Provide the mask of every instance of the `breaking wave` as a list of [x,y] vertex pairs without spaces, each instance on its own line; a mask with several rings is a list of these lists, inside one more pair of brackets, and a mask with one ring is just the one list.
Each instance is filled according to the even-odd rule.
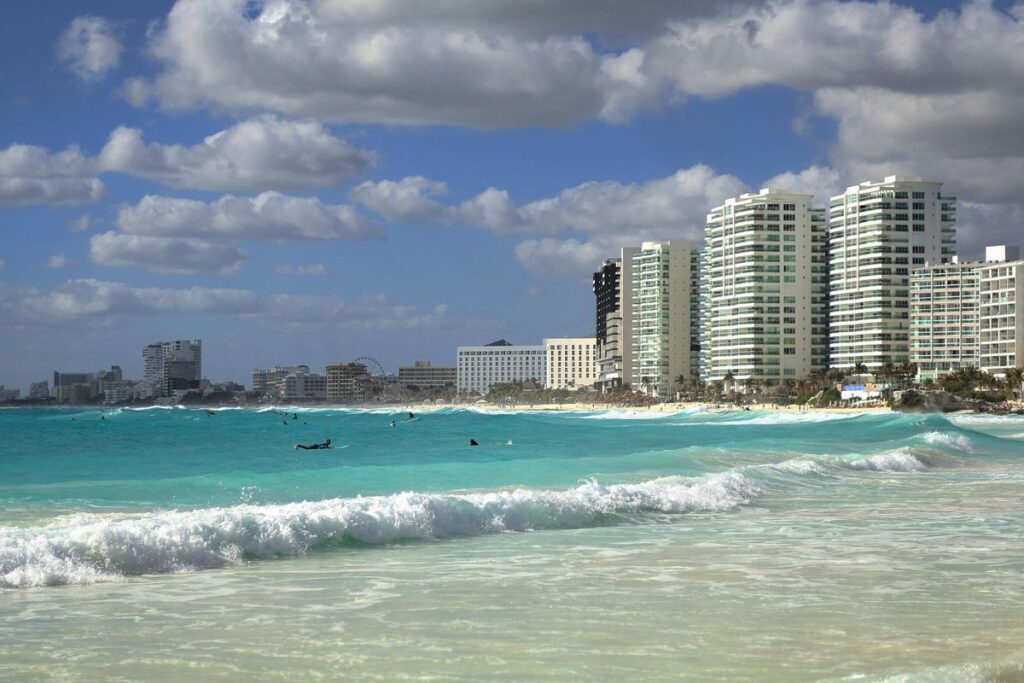
[[394,495],[258,506],[254,505],[156,513],[138,517],[83,517],[44,527],[26,528],[0,527],[0,587],[8,588],[91,583],[136,575],[211,569],[243,560],[303,555],[313,549],[348,543],[381,544],[406,540],[425,540],[531,530],[577,528],[612,523],[616,515],[647,512],[674,513],[727,510],[751,501],[761,490],[738,471],[700,477],[666,477],[638,483],[603,486],[592,481],[566,491],[522,489],[460,494],[403,493]]
[[895,450],[873,455],[848,462],[847,466],[852,469],[880,472],[923,472],[932,468],[927,459],[907,448],[901,448]]

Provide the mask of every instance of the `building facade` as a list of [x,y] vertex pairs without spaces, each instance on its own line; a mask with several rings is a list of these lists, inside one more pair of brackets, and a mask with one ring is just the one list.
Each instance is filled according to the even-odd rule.
[[30,400],[45,400],[50,398],[50,390],[48,381],[45,380],[31,383],[29,397]]
[[546,373],[544,385],[546,389],[579,389],[593,386],[597,374],[596,351],[596,337],[583,337],[581,338],[552,338],[544,340]]
[[163,397],[172,395],[174,391],[199,388],[202,375],[202,342],[198,339],[192,340],[178,340],[157,342],[146,346],[143,350],[144,368],[143,384],[144,390],[150,396]]
[[1009,368],[1024,367],[1024,319],[1017,313],[1024,301],[1024,265],[1018,248],[1000,246],[986,248],[986,261],[937,265],[913,271],[911,277],[911,359],[918,365],[918,380],[937,379],[960,368],[972,367],[1001,377]]
[[728,199],[708,214],[703,254],[702,309],[702,375],[704,382],[737,382],[758,381],[770,386],[805,376],[812,370],[824,368],[828,364],[827,279],[827,231],[823,210],[812,207],[812,196],[774,189],[763,189],[759,192]]
[[632,255],[631,292],[631,343],[630,386],[635,391],[642,391],[652,396],[665,397],[672,395],[678,377],[697,377],[699,350],[699,253],[689,244],[681,242],[646,242]]
[[457,366],[434,366],[428,361],[415,361],[413,366],[399,367],[397,383],[403,387],[409,389],[425,390],[442,389],[449,387],[455,387],[457,383]]
[[603,391],[630,384],[632,368],[632,276],[633,256],[638,252],[636,248],[621,249],[620,257],[606,260],[599,271],[595,272],[593,278],[593,291],[595,295],[595,325],[597,374],[595,380],[595,386]]
[[326,400],[342,403],[351,403],[367,400],[370,396],[373,380],[365,364],[352,362],[353,363],[337,363],[326,366]]
[[920,381],[938,379],[962,367],[979,367],[980,311],[979,282],[980,271],[977,264],[953,262],[928,266],[910,271],[910,360],[917,365],[917,377]]
[[941,183],[890,176],[879,182],[866,182],[847,188],[844,193],[831,198],[829,213],[830,267],[830,365],[847,370],[861,362],[873,371],[888,363],[899,364],[910,360],[910,271],[929,264],[938,265],[952,261],[955,249],[956,198],[940,194]]
[[546,354],[544,345],[519,346],[511,344],[505,340],[499,340],[483,346],[460,346],[457,350],[457,388],[460,393],[471,393],[486,394],[494,384],[534,381],[540,386],[544,383],[546,376]]

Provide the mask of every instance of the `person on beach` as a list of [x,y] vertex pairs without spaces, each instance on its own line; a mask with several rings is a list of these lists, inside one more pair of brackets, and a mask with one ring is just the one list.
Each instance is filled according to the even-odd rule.
[[326,439],[325,442],[321,443],[307,445],[301,444],[295,444],[294,448],[304,450],[312,450],[331,449],[331,439]]

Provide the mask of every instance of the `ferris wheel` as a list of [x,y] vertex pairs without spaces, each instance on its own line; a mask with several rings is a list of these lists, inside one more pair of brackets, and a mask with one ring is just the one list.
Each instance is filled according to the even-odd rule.
[[374,374],[382,376],[386,374],[383,367],[379,361],[372,357],[364,356],[355,359],[352,363],[360,363],[366,366],[370,370],[370,374]]

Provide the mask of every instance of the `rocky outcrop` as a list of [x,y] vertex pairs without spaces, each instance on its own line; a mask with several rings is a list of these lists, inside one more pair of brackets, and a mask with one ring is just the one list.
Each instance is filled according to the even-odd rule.
[[985,412],[992,409],[992,405],[985,401],[977,399],[963,399],[944,391],[937,390],[929,391],[912,389],[899,392],[894,401],[892,407],[894,411],[923,413],[930,412],[940,412],[944,413],[971,410],[978,412]]

